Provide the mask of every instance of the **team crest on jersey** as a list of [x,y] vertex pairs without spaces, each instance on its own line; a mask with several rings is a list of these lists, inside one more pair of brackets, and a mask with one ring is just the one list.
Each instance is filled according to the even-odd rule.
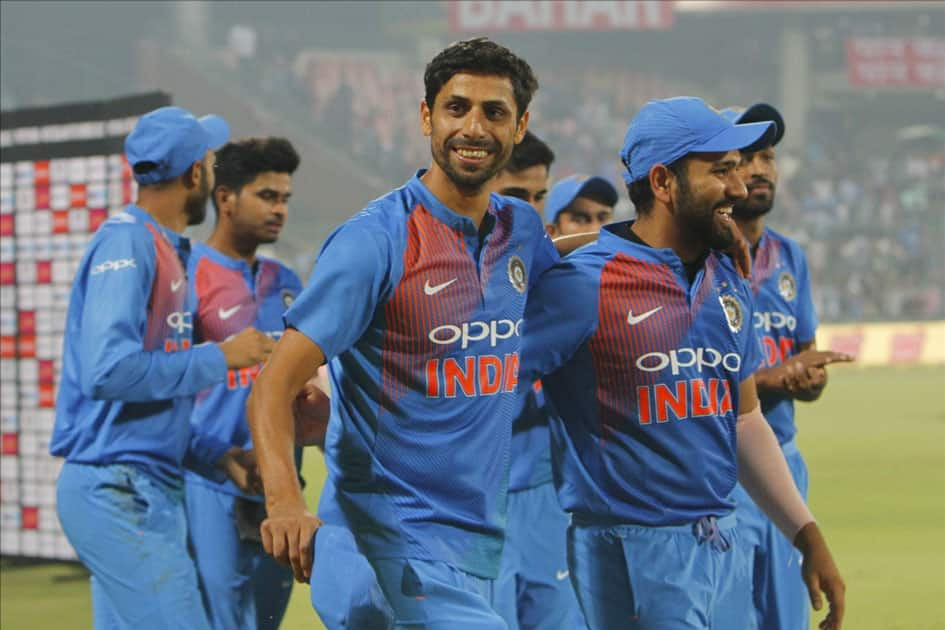
[[778,290],[781,296],[786,300],[791,301],[796,297],[796,281],[794,277],[789,271],[783,271],[778,278]]
[[526,281],[527,277],[525,265],[522,259],[516,255],[510,257],[508,265],[508,276],[510,282],[519,293],[524,293],[526,289]]
[[743,323],[743,309],[738,299],[731,295],[722,295],[719,299],[723,308],[729,328],[734,334],[741,330]]
[[288,309],[293,303],[296,296],[291,292],[287,290],[281,290],[281,296],[284,308]]

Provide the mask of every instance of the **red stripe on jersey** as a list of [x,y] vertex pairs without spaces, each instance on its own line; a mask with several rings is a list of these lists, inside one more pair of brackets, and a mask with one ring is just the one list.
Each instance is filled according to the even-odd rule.
[[[155,250],[155,273],[148,305],[148,312],[144,344],[145,351],[153,351],[162,348],[166,339],[170,337],[186,337],[189,341],[192,331],[182,327],[186,322],[173,320],[169,323],[168,319],[175,313],[183,313],[188,288],[186,280],[186,274],[176,250],[156,228],[148,222],[144,226],[152,233]],[[171,328],[171,324],[178,324],[179,328]]]
[[197,320],[195,324],[195,339],[199,342],[207,341],[220,342],[254,324],[257,314],[257,305],[248,287],[242,273],[238,270],[226,267],[204,256],[197,263],[194,275],[194,282],[197,299]]
[[701,308],[705,300],[713,291],[714,287],[715,277],[719,263],[719,259],[713,254],[708,257],[705,262],[702,280],[692,301],[691,309],[693,320]]
[[416,206],[407,221],[407,244],[403,255],[404,267],[403,275],[391,298],[383,307],[386,326],[382,352],[382,374],[381,411],[390,410],[409,389],[425,394],[427,360],[446,355],[455,344],[437,344],[430,340],[430,333],[442,325],[460,326],[471,318],[479,302],[480,292],[475,263],[467,252],[462,234],[439,221],[421,206]]
[[617,254],[603,268],[600,276],[598,327],[588,343],[597,377],[597,393],[602,436],[606,436],[606,428],[618,429],[627,419],[636,417],[637,386],[654,384],[658,379],[657,373],[639,370],[634,366],[640,357],[651,352],[666,352],[677,347],[686,335],[692,321],[686,293],[669,267],[636,259],[624,254]]
[[512,233],[514,213],[511,207],[503,207],[495,211],[496,222],[483,258],[481,270],[481,287],[487,287],[491,275],[497,262],[506,252]]

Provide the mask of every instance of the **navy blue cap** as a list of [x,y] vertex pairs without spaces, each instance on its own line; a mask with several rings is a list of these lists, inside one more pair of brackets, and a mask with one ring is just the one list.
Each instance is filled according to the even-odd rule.
[[720,113],[727,119],[736,124],[741,124],[763,122],[768,121],[773,122],[777,129],[768,146],[774,146],[778,144],[784,135],[785,129],[785,122],[779,111],[774,107],[766,103],[756,103],[743,110],[738,108],[726,108]]
[[546,224],[554,223],[560,213],[565,210],[580,196],[592,196],[606,200],[607,205],[614,206],[618,200],[618,194],[616,189],[607,179],[597,176],[573,175],[560,180],[553,186],[548,195],[545,206]]
[[675,97],[667,99],[651,101],[644,106],[631,122],[626,134],[620,156],[627,169],[623,177],[628,184],[648,176],[650,169],[657,164],[668,165],[691,153],[717,153],[768,145],[775,132],[775,125],[770,122],[763,122],[735,125],[698,97]]
[[[230,133],[228,125],[223,118],[215,115],[208,115],[199,119],[183,108],[170,106],[157,109],[142,116],[125,140],[125,152],[137,183],[150,184],[173,179],[181,175],[196,162],[203,160],[207,150],[218,148],[227,142]],[[147,162],[154,164],[152,168],[141,172],[135,166]]]

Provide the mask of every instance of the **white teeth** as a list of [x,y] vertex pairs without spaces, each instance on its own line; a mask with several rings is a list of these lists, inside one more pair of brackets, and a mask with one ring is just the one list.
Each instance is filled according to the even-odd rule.
[[473,159],[477,159],[486,157],[487,151],[483,150],[457,149],[457,152],[463,157]]

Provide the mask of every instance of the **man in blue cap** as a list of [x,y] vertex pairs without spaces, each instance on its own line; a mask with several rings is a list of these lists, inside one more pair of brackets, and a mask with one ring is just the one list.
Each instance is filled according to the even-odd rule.
[[625,178],[638,219],[604,226],[596,243],[585,246],[544,273],[528,299],[523,332],[522,381],[539,378],[561,418],[551,422],[559,501],[573,517],[568,540],[570,577],[590,629],[746,628],[744,611],[749,605],[748,571],[742,556],[731,550],[740,543],[731,495],[737,480],[804,555],[804,577],[817,610],[825,592],[832,608],[821,628],[840,628],[843,614],[844,584],[810,511],[797,491],[776,440],[759,407],[753,374],[763,357],[754,333],[751,289],[723,253],[736,239],[732,208],[747,192],[736,172],[740,151],[771,143],[772,123],[734,125],[698,98],[682,97],[649,102],[630,124],[621,155],[627,170]]
[[549,194],[545,210],[546,228],[552,238],[568,235],[599,232],[602,226],[610,222],[613,216],[613,209],[618,200],[618,193],[612,184],[603,177],[582,175],[572,175],[562,179],[553,186]]
[[[804,253],[797,242],[765,226],[765,218],[773,206],[778,179],[775,148],[785,132],[784,120],[776,108],[764,103],[757,103],[744,110],[726,109],[721,114],[736,124],[770,121],[778,128],[770,143],[752,151],[742,151],[738,172],[749,194],[734,204],[733,213],[736,223],[749,242],[754,262],[750,282],[755,303],[753,326],[764,348],[764,366],[754,374],[762,410],[780,444],[798,490],[806,499],[808,486],[807,468],[795,442],[794,400],[811,401],[818,399],[826,386],[826,366],[832,362],[852,360],[847,354],[816,350],[815,338],[818,321],[812,298],[810,276]],[[737,486],[735,496],[739,518],[739,529],[752,579],[752,591],[758,627],[763,630],[798,630],[808,628],[810,617],[806,601],[807,595],[801,575],[801,554],[760,509],[741,486]]]
[[103,224],[93,237],[75,275],[66,322],[62,371],[50,452],[66,459],[57,483],[57,510],[66,536],[91,574],[95,627],[176,628],[209,628],[193,563],[187,551],[182,473],[185,463],[222,479],[227,474],[246,488],[254,477],[241,449],[191,430],[190,417],[195,393],[226,379],[227,369],[253,366],[267,357],[274,342],[252,327],[221,343],[193,344],[193,299],[185,273],[190,244],[181,234],[187,226],[202,222],[213,182],[214,149],[226,142],[229,131],[224,120],[213,115],[198,119],[179,107],[164,107],[142,116],[125,142],[126,154],[140,188],[137,201]]

